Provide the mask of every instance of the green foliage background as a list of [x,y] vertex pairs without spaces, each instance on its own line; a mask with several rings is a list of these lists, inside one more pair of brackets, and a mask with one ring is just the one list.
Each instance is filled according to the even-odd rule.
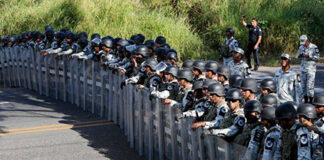
[[239,41],[240,47],[245,48],[248,41],[247,37],[248,33],[247,29],[241,25],[240,18],[244,14],[248,22],[253,17],[259,18],[259,24],[263,31],[263,37],[261,53],[262,57],[261,63],[264,65],[277,65],[275,57],[285,52],[295,55],[298,48],[299,35],[307,34],[312,42],[318,46],[322,52],[324,44],[323,40],[324,34],[324,2],[320,0],[225,0],[221,1],[211,0],[166,0],[162,1],[154,0],[43,0],[9,0],[11,1],[0,0],[0,34],[2,37],[21,33],[28,30],[38,30],[43,31],[45,25],[50,24],[57,29],[65,27],[76,32],[87,31],[89,34],[98,32],[103,35],[110,35],[114,37],[130,38],[131,34],[143,33],[147,39],[155,39],[156,36],[163,35],[167,38],[167,42],[180,53],[181,59],[217,59],[219,50],[224,40],[224,30],[230,26],[236,31],[235,36]]

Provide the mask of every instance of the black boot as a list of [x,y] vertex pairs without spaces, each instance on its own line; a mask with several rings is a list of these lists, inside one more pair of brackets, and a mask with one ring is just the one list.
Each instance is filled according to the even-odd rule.
[[308,96],[304,96],[304,103],[308,103]]

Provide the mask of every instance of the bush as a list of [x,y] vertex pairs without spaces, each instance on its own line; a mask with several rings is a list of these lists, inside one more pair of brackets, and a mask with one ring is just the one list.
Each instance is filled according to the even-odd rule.
[[192,31],[185,18],[170,15],[165,16],[163,12],[158,9],[154,10],[150,10],[143,6],[140,1],[122,0],[113,0],[109,1],[103,0],[95,0],[91,1],[83,0],[58,0],[54,1],[48,0],[38,1],[34,0],[13,0],[15,1],[2,2],[2,6],[0,30],[1,35],[11,35],[18,34],[30,30],[38,30],[43,31],[45,25],[49,24],[58,29],[65,27],[75,32],[85,31],[89,34],[96,33],[103,35],[110,35],[114,37],[130,38],[132,34],[143,33],[147,40],[151,39],[155,40],[155,36],[164,35],[171,47],[177,50],[181,58],[195,58],[206,57],[207,53],[209,49],[203,45],[202,41],[198,34]]

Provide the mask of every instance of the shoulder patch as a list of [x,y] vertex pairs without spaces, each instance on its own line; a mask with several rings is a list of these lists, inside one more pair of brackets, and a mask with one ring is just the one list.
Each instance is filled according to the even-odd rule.
[[205,109],[206,108],[210,108],[210,102],[208,101],[207,100],[204,104]]
[[302,134],[300,137],[300,145],[303,147],[308,146],[308,141],[307,134]]
[[141,67],[140,71],[141,69],[141,72],[144,72],[145,71],[145,67]]
[[324,135],[321,135],[319,138],[319,144],[322,146],[324,146]]
[[220,110],[219,115],[224,117],[227,112],[227,109],[225,107],[221,107]]
[[171,91],[171,89],[172,91],[174,87],[172,85],[168,85],[167,88],[167,90]]
[[267,138],[265,142],[265,149],[269,150],[273,150],[272,149],[274,145],[274,139],[272,138]]
[[264,131],[263,131],[259,129],[256,130],[253,140],[254,138],[254,141],[259,142],[261,142],[263,138],[264,134]]
[[319,53],[319,49],[317,48],[315,48],[315,52],[318,53]]
[[237,123],[236,123],[238,127],[244,127],[245,123],[245,119],[244,118],[240,118]]

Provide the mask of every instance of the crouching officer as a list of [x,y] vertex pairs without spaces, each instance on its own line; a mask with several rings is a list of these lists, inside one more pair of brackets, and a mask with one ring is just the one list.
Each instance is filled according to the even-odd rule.
[[278,107],[275,112],[276,116],[276,118],[282,130],[278,144],[280,149],[280,153],[281,159],[311,159],[311,143],[310,141],[311,137],[310,133],[306,127],[302,125],[295,121],[296,119],[297,112],[292,102],[285,102]]
[[266,128],[262,125],[261,124],[260,120],[261,106],[260,102],[256,100],[249,100],[244,106],[244,114],[247,121],[247,122],[244,126],[242,133],[236,136],[234,140],[235,143],[248,147],[242,159],[247,160],[256,160],[258,155],[259,150],[261,147],[261,145]]
[[204,134],[210,134],[222,137],[229,141],[232,141],[238,133],[239,134],[243,130],[245,123],[244,111],[242,107],[241,108],[242,95],[241,91],[238,89],[234,89],[235,88],[228,90],[228,91],[225,98],[227,102],[230,109],[230,111],[222,117],[224,117],[222,124],[219,128],[219,129],[206,130],[205,129]]

